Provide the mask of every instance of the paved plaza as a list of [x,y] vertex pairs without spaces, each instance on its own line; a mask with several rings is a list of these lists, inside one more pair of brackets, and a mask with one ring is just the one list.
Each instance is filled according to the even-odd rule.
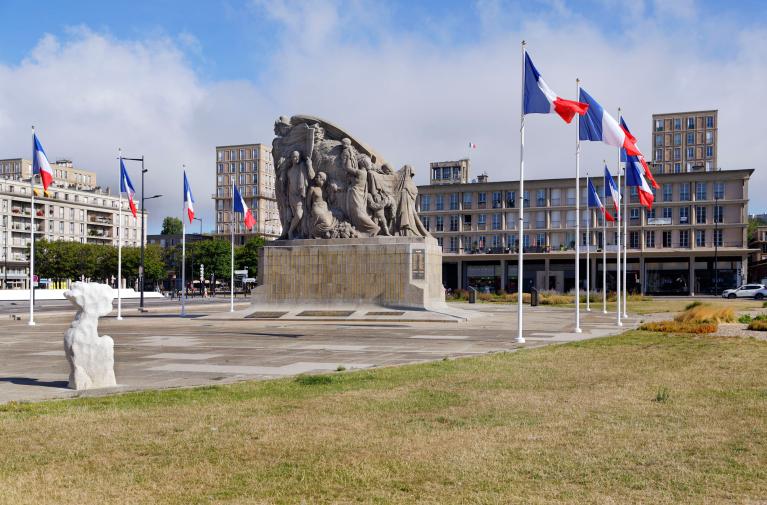
[[[343,321],[217,320],[216,315],[224,316],[229,307],[225,304],[192,305],[189,318],[178,318],[175,306],[157,307],[140,316],[135,308],[124,312],[124,320],[116,321],[114,314],[102,319],[99,327],[101,335],[111,335],[115,341],[115,370],[119,387],[107,390],[76,392],[67,388],[68,370],[63,348],[63,335],[74,314],[73,310],[41,312],[34,327],[28,326],[25,319],[15,321],[9,313],[0,331],[0,403],[11,401],[28,401],[144,389],[184,387],[334,371],[340,366],[350,370],[462,357],[597,337],[618,333],[614,314],[605,315],[598,311],[582,312],[582,334],[572,333],[573,308],[525,307],[526,344],[516,344],[516,305],[454,304],[457,308],[476,312],[476,316],[465,322]],[[634,317],[624,324],[624,329],[637,326],[639,319]],[[243,310],[248,305],[240,302],[236,307]]]

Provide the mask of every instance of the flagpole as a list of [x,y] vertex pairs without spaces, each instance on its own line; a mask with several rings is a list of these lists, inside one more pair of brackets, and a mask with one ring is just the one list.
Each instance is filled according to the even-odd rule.
[[[521,102],[520,117],[520,152],[519,193],[517,201],[519,202],[518,231],[518,262],[517,283],[518,305],[517,309],[518,327],[518,333],[515,342],[524,344],[525,340],[523,334],[523,230],[524,217],[523,215],[524,209],[524,150],[525,128],[524,99],[524,86],[525,56],[526,52],[525,48],[526,42],[523,40],[521,44],[522,56]],[[501,274],[506,276],[506,271]]]
[[[607,314],[607,289],[606,280],[607,278],[606,273],[607,265],[606,260],[607,256],[606,251],[607,242],[606,227],[606,215],[607,211],[606,206],[606,194],[607,184],[603,174],[603,195],[604,199],[603,204],[603,223],[602,228],[603,234],[602,255],[603,263],[602,267],[603,273],[602,294],[603,292],[603,314]],[[604,166],[607,167],[606,160],[603,160]]]
[[122,253],[123,220],[122,209],[122,168],[123,164],[122,159],[121,148],[118,148],[118,155],[120,176],[120,182],[118,185],[119,198],[118,217],[118,254],[117,287],[117,320],[122,320],[121,309],[121,281],[122,277],[121,273]]
[[[591,209],[589,205],[587,199],[587,204],[586,208],[587,212],[586,231],[587,236],[586,253],[587,262],[586,265],[586,311],[589,312],[591,311],[590,306],[590,255],[591,237],[590,233]],[[587,170],[587,187],[588,189],[589,174]]]
[[[580,211],[580,182],[579,178],[580,154],[580,142],[579,129],[580,115],[576,113],[576,158],[575,169],[576,175],[575,179],[576,199],[575,205],[576,207],[576,224],[575,257],[575,333],[581,333],[580,322],[580,301],[579,297],[580,291],[580,240],[580,222],[581,218]],[[576,97],[580,97],[580,80],[576,77]]]
[[34,185],[34,167],[37,160],[37,150],[35,140],[34,126],[32,126],[33,140],[33,162],[30,180],[31,198],[30,221],[31,219],[30,234],[30,264],[29,287],[30,292],[29,303],[29,318],[28,325],[33,326],[36,324],[34,320],[34,245],[35,240],[34,233],[34,208],[35,204]]
[[[185,257],[186,259],[186,234],[185,230],[186,216],[183,214],[186,206],[186,200],[187,196],[186,191],[186,184],[184,184],[184,196],[182,206],[182,219],[181,217],[182,225],[182,274],[181,305],[181,318],[186,315],[185,309],[186,295]],[[185,165],[182,165],[184,176],[184,182],[186,182],[185,169]]]
[[624,236],[623,265],[623,319],[628,318],[627,309],[627,257],[628,235],[628,218],[629,220],[628,208],[629,192],[628,190],[626,164],[624,164],[624,214],[624,225],[623,223],[624,231],[623,230]]
[[[617,326],[622,326],[621,313],[621,223],[620,200],[616,205],[617,219],[617,240],[616,263],[616,295],[617,317]],[[618,165],[617,170],[618,182],[617,187],[620,195],[621,183],[621,171],[620,146],[618,149]],[[618,108],[618,120],[619,124],[622,116],[621,108]]]
[[235,192],[234,175],[232,175],[232,216],[230,227],[231,225],[231,243],[230,274],[230,312],[234,312],[234,237],[235,217],[234,204]]

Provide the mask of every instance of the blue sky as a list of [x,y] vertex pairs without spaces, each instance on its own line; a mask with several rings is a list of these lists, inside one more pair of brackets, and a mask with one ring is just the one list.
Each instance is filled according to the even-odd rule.
[[[539,69],[554,90],[567,97],[573,93],[575,76],[610,111],[622,106],[641,146],[648,150],[651,113],[716,108],[720,110],[720,164],[725,168],[759,168],[763,127],[750,115],[754,107],[745,98],[767,88],[767,29],[760,24],[767,16],[767,2],[751,0],[735,2],[676,0],[504,1],[500,0],[383,2],[368,0],[293,1],[247,0],[176,1],[0,0],[0,127],[0,157],[26,155],[28,125],[35,122],[52,157],[67,157],[99,174],[101,182],[114,186],[117,175],[110,162],[117,147],[144,154],[163,170],[152,171],[152,182],[162,186],[175,184],[181,163],[187,163],[201,211],[211,219],[214,145],[271,140],[271,126],[276,115],[306,113],[327,117],[364,139],[396,164],[413,163],[423,184],[428,161],[466,156],[465,146],[470,140],[480,147],[471,153],[474,173],[487,172],[492,180],[515,179],[518,142],[515,135],[519,104],[519,40],[526,39]],[[548,118],[536,117],[529,121],[527,157],[536,175],[557,177],[571,174],[571,131]],[[758,171],[752,182],[752,211],[767,211],[767,179]],[[178,212],[181,190],[161,202],[151,224],[156,229],[163,215]],[[584,147],[584,167],[597,166],[611,154],[600,146]]]

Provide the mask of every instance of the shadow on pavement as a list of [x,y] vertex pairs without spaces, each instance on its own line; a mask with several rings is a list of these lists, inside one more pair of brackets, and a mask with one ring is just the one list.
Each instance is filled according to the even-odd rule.
[[0,377],[0,382],[7,382],[20,385],[38,386],[60,388],[64,388],[66,389],[68,385],[68,381],[41,381],[37,379],[25,377]]

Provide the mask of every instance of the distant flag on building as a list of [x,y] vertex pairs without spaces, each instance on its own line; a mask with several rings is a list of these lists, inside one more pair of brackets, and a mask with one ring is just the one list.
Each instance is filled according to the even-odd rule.
[[46,154],[36,134],[33,134],[33,175],[40,175],[45,192],[53,180],[53,172]]
[[194,198],[185,171],[183,172],[184,194],[184,205],[186,209],[190,225],[194,219]]
[[654,195],[644,175],[644,170],[638,157],[634,156],[627,156],[626,165],[626,186],[636,186],[638,189],[638,195],[641,204],[651,210],[654,200]]
[[619,211],[619,207],[621,199],[621,195],[618,187],[610,173],[606,165],[605,168],[605,177],[604,175],[606,191],[604,192],[606,197],[608,189],[613,202],[614,207],[617,213]]
[[123,161],[124,160],[120,159],[120,193],[126,193],[129,202],[129,206],[134,217],[137,217],[137,210],[136,205],[134,200],[135,190],[129,177]]
[[469,142],[468,146],[470,150],[471,149],[476,149],[477,147],[477,145],[475,143]]
[[580,140],[591,141],[600,141],[613,146],[625,149],[628,155],[638,156],[642,154],[637,148],[635,144],[636,139],[632,136],[626,134],[615,119],[595,100],[581,87],[579,99],[589,105],[588,110],[582,119],[579,123],[579,136]]
[[233,208],[234,212],[241,212],[244,217],[244,223],[247,229],[251,230],[255,224],[256,220],[251,211],[246,204],[239,191],[236,185],[234,185],[234,206]]
[[570,123],[576,114],[584,115],[590,105],[576,101],[563,99],[550,89],[534,65],[527,52],[525,50],[524,83],[523,114],[538,113],[548,114],[555,113],[559,115],[566,123]]
[[588,208],[596,208],[600,210],[603,214],[606,220],[611,222],[615,221],[614,217],[607,211],[596,190],[592,183],[591,179],[588,179]]
[[[643,167],[645,178],[654,188],[658,189],[660,186],[654,178],[644,156],[641,153],[636,157]],[[631,139],[635,146],[637,142],[636,138],[631,133],[623,117],[620,120],[620,125],[623,130]],[[626,162],[628,156],[625,149],[621,149],[621,161]]]

